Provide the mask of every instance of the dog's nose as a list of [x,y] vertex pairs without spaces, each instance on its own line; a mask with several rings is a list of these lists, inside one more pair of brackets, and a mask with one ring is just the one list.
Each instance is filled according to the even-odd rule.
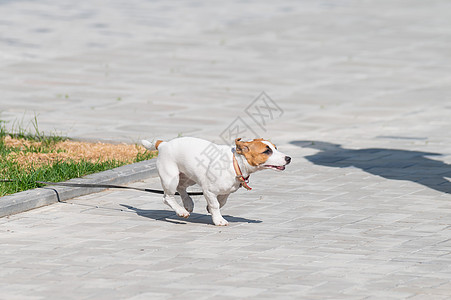
[[291,157],[287,156],[285,156],[286,165],[287,163],[288,165],[291,161]]

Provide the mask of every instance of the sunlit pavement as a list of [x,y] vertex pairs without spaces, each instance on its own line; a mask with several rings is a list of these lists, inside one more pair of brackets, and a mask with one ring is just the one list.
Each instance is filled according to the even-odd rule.
[[[95,1],[87,3],[40,1],[1,1],[0,79],[1,93],[0,119],[9,121],[8,126],[24,126],[37,115],[39,129],[81,139],[135,142],[142,138],[166,140],[180,135],[201,137],[220,143],[229,143],[233,137],[267,137],[294,160],[284,172],[263,171],[250,177],[251,191],[242,190],[232,195],[222,211],[230,226],[213,227],[203,197],[196,197],[194,212],[189,219],[179,219],[161,200],[161,196],[130,191],[106,191],[0,219],[0,299],[188,299],[229,298],[288,299],[448,299],[451,294],[451,187],[451,122],[450,4],[446,1],[331,1],[227,2],[222,6],[206,3],[178,3]],[[156,176],[133,185],[160,189]]]

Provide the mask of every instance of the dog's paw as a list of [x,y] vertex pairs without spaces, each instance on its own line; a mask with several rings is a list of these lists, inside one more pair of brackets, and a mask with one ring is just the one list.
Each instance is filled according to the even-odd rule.
[[187,211],[183,209],[184,210],[177,211],[176,214],[180,217],[184,218],[188,218],[190,215],[191,214]]
[[219,226],[227,226],[229,225],[228,221],[223,218],[222,216],[221,218],[213,219],[213,221],[214,225]]
[[194,205],[193,201],[184,201],[183,204],[184,204],[184,208],[189,212],[191,213],[192,211],[193,213]]

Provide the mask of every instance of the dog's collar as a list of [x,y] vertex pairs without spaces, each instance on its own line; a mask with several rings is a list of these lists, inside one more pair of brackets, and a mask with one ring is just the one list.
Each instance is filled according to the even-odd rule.
[[241,186],[242,186],[248,190],[249,190],[253,189],[248,185],[249,179],[250,176],[244,177],[240,168],[237,160],[235,156],[235,153],[233,153],[233,166],[236,174],[236,178],[241,182]]

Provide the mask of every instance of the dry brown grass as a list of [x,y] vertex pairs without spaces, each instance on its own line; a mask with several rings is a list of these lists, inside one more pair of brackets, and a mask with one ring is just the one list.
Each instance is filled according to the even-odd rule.
[[[18,139],[6,136],[3,142],[8,146],[20,149],[21,151],[9,153],[9,157],[24,167],[32,164],[37,167],[57,161],[73,160],[78,161],[83,159],[92,162],[101,162],[109,160],[114,160],[126,162],[133,162],[137,155],[146,151],[144,147],[138,145],[97,143],[81,142],[72,141],[68,140],[59,142],[49,145],[45,145],[41,142],[30,141],[22,139]],[[39,149],[35,151],[32,149]]]

